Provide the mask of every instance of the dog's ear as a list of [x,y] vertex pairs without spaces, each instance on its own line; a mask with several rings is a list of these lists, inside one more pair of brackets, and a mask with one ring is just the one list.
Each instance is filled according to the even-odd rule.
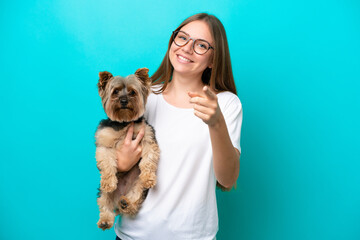
[[97,84],[100,96],[102,97],[105,90],[105,87],[108,82],[113,76],[110,72],[104,71],[99,73],[99,79],[98,84]]
[[135,76],[140,79],[143,83],[145,85],[149,85],[151,84],[151,80],[148,74],[149,70],[148,68],[142,68],[138,69],[135,73]]

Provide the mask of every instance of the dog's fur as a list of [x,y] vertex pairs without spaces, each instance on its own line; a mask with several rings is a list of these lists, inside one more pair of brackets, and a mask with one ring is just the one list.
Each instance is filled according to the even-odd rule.
[[[108,72],[100,72],[99,77],[98,88],[104,109],[109,118],[101,121],[98,127],[95,135],[96,141],[96,160],[101,176],[99,197],[97,201],[100,209],[100,218],[98,222],[98,227],[104,230],[112,227],[116,214],[122,214],[133,216],[137,214],[142,203],[146,197],[148,189],[156,185],[156,173],[160,152],[155,137],[154,129],[148,124],[143,117],[146,102],[151,89],[151,81],[148,75],[148,69],[142,67],[133,74],[126,77],[114,76]],[[142,152],[140,161],[131,169],[127,172],[119,172],[117,162],[117,150],[123,143],[128,130],[131,124],[134,124],[134,132],[133,139],[135,138],[143,125],[145,124],[145,133],[143,138],[140,143]]]

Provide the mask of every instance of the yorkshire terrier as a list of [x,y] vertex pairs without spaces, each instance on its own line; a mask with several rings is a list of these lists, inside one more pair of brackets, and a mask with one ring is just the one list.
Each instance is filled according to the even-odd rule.
[[[99,196],[97,200],[100,212],[100,218],[97,224],[99,228],[104,230],[112,228],[116,214],[132,216],[136,215],[147,195],[149,188],[155,187],[156,181],[156,173],[160,152],[155,136],[154,129],[148,124],[144,118],[145,106],[148,96],[151,90],[151,81],[149,77],[147,68],[140,68],[133,74],[126,77],[114,76],[110,73],[106,71],[99,73],[98,91],[102,101],[103,107],[108,118],[101,121],[95,134],[96,144],[96,156],[97,166],[100,171],[101,178],[99,192]],[[140,144],[142,150],[141,159],[133,168],[126,172],[119,172],[117,165],[117,151],[123,143],[128,130],[132,123],[134,130],[133,139],[136,137],[142,126],[145,126],[145,132]]]

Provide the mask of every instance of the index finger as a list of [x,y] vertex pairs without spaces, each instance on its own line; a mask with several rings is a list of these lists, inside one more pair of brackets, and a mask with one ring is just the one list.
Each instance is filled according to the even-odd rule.
[[207,98],[215,100],[213,99],[216,99],[216,94],[209,88],[211,87],[205,86],[204,85],[203,90]]
[[205,96],[198,94],[200,93],[194,92],[188,92],[188,95],[192,98],[196,97],[200,97],[205,98]]

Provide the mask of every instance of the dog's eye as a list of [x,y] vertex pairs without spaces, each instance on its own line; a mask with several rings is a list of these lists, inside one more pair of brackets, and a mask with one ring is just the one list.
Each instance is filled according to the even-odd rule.
[[136,94],[137,93],[133,90],[131,91],[130,91],[129,95],[131,96],[135,96]]
[[117,89],[116,88],[113,92],[114,96],[116,94],[118,94],[119,90]]

